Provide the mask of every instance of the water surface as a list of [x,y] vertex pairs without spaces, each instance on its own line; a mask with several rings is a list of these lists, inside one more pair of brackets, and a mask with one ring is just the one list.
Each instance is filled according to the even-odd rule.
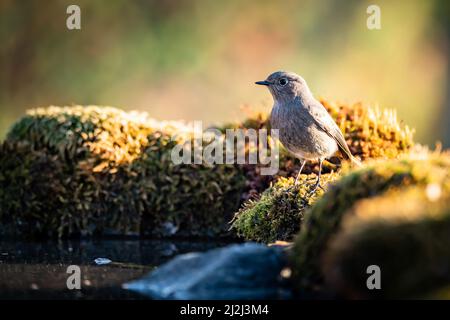
[[[203,242],[180,241],[145,240],[68,240],[63,241],[28,242],[16,241],[0,241],[0,299],[141,299],[145,298],[138,294],[121,288],[123,283],[140,277],[166,261],[179,254],[195,251],[202,251],[226,245],[228,243],[211,241]],[[81,290],[67,290],[66,280],[71,275],[66,272],[69,265],[78,265],[81,270]],[[122,264],[96,265],[93,260],[100,257],[105,258]]]

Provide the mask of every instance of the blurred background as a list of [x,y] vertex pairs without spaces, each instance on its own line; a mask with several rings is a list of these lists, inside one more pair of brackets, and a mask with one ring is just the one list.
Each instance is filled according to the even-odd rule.
[[[397,115],[417,131],[416,140],[433,146],[437,140],[450,147],[450,77],[449,54],[450,23],[449,0],[340,1],[336,0],[302,1],[256,1],[162,0],[156,1],[128,0],[52,0],[43,2],[38,0],[0,0],[0,140],[7,130],[28,108],[51,105],[89,104],[110,105],[130,110],[144,110],[157,119],[179,120],[202,120],[209,124],[239,120],[245,116],[242,107],[247,105],[256,110],[270,111],[272,101],[268,91],[254,85],[254,81],[264,79],[270,72],[282,69],[295,71],[305,78],[316,96],[343,102],[361,101],[399,110]],[[81,30],[67,30],[66,25],[66,7],[75,3],[81,7]],[[375,3],[381,7],[381,30],[367,30],[367,6]]]

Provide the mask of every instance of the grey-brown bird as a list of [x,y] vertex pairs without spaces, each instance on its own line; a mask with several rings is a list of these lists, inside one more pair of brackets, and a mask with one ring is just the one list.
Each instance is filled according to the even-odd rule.
[[256,82],[256,84],[267,86],[273,97],[274,101],[270,119],[271,127],[279,130],[279,139],[286,149],[301,160],[301,166],[295,181],[296,185],[306,161],[311,160],[317,160],[319,163],[319,171],[317,180],[312,190],[316,190],[320,186],[320,182],[323,160],[332,156],[339,149],[344,157],[359,165],[359,161],[353,156],[340,129],[324,107],[319,101],[314,98],[305,80],[297,74],[290,72],[278,71],[270,75],[266,80]]

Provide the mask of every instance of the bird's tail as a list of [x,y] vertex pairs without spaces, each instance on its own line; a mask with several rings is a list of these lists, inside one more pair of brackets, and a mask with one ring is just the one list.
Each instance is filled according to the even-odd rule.
[[360,160],[353,156],[350,150],[346,144],[344,148],[343,148],[338,145],[339,147],[340,152],[344,159],[346,159],[350,160],[352,164],[356,165],[358,167],[362,167],[362,164]]
[[348,158],[350,158],[352,164],[356,165],[358,167],[362,167],[362,165],[361,161],[356,158],[352,155]]

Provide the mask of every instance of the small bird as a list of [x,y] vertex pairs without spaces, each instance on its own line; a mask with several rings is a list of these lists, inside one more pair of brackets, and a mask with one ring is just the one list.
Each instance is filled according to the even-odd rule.
[[322,104],[314,98],[305,80],[297,74],[290,72],[279,71],[271,74],[266,80],[254,82],[257,84],[267,86],[274,99],[274,104],[271,113],[270,121],[272,129],[279,129],[279,139],[286,149],[301,160],[301,166],[295,181],[295,186],[307,160],[318,160],[319,164],[319,171],[316,183],[311,191],[315,191],[320,186],[320,182],[323,160],[333,155],[339,149],[344,157],[351,160],[355,164],[360,165],[358,160],[352,154],[341,131]]

